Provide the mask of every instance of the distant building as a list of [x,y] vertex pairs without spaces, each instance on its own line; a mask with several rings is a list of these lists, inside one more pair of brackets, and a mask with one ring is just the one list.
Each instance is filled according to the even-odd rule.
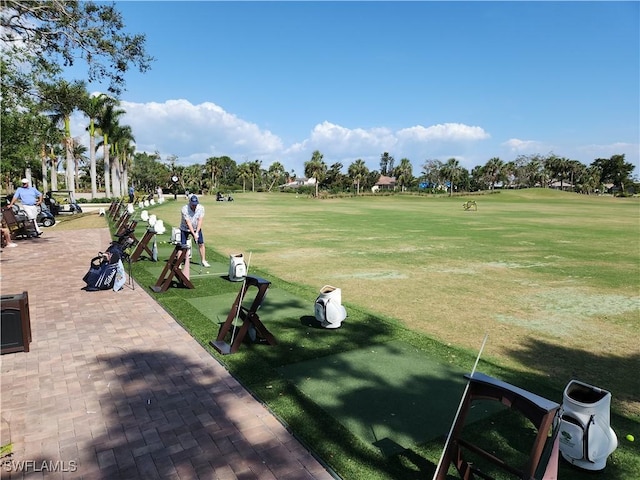
[[387,176],[381,175],[377,181],[374,186],[377,187],[377,191],[384,190],[395,190],[396,186],[396,178]]

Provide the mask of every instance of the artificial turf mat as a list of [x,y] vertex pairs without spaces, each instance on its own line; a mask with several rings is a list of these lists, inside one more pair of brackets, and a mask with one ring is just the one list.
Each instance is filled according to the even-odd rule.
[[[276,288],[270,288],[267,293],[258,311],[259,317],[268,329],[269,324],[279,320],[290,319],[298,319],[304,315],[314,315],[314,305],[283,290]],[[205,316],[217,324],[225,321],[242,286],[243,282],[238,282],[238,292],[209,296],[193,297],[186,300]],[[254,300],[257,290],[253,288],[248,288],[242,305],[248,308]]]
[[[466,384],[462,370],[435,362],[418,350],[403,342],[395,341],[285,366],[278,368],[281,374],[326,411],[362,440],[377,447],[386,455],[390,455],[419,443],[425,442],[447,434],[449,430]],[[487,405],[479,405],[471,411],[467,424],[485,417],[496,411]]]
[[[200,262],[198,258],[192,258],[190,264],[189,278],[208,276],[228,276],[228,264],[224,264],[220,262],[211,262],[209,268],[201,267],[198,262]],[[147,261],[144,262],[144,268],[152,275],[157,278],[159,278],[167,264],[167,259],[161,257],[157,262]]]

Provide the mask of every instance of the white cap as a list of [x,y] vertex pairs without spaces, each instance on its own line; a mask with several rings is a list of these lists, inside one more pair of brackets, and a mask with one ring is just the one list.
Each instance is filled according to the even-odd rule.
[[21,182],[22,184],[29,183],[29,180],[26,178],[22,178]]

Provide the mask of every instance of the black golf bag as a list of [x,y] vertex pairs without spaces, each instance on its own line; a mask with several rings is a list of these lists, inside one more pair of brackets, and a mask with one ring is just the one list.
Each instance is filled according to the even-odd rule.
[[105,253],[100,253],[100,255],[91,259],[90,268],[83,278],[83,281],[87,284],[84,289],[88,291],[93,291],[113,289],[116,291],[120,289],[126,281],[124,267],[122,261],[123,255],[122,246],[114,241],[109,247]]

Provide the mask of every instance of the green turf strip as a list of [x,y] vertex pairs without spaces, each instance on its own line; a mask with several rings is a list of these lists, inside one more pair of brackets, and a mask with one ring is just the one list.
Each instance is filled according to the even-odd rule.
[[[394,341],[369,347],[285,366],[279,369],[280,373],[362,440],[379,448],[384,454],[389,455],[406,448],[447,434],[465,388],[464,371],[435,362],[416,349],[402,342]],[[483,418],[496,411],[486,404],[475,408],[468,422]],[[346,323],[342,328],[349,328]]]
[[[199,258],[191,258],[189,269],[189,278],[192,279],[196,277],[216,276],[219,277],[228,275],[228,265],[216,262],[212,262],[209,268],[201,267],[199,263]],[[145,261],[144,266],[147,271],[155,277],[159,277],[162,273],[167,263],[161,256],[158,262]]]
[[[294,325],[299,325],[299,321],[295,321],[306,315],[314,315],[313,303],[310,303],[283,290],[271,287],[258,311],[258,315],[268,328],[275,322],[286,321],[293,321]],[[243,282],[237,282],[238,292],[204,297],[193,297],[186,300],[204,315],[215,323],[223,323],[226,319],[236,298],[242,287]],[[248,288],[243,301],[243,306],[249,308],[257,292],[256,288]]]

